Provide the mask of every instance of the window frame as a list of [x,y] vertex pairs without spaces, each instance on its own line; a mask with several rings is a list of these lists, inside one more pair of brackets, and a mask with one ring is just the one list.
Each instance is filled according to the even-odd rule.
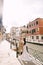
[[32,36],[32,39],[34,39],[34,36]]
[[36,36],[36,39],[39,39],[39,36]]
[[43,40],[43,36],[41,36],[42,41]]
[[38,21],[36,21],[36,25],[38,25]]

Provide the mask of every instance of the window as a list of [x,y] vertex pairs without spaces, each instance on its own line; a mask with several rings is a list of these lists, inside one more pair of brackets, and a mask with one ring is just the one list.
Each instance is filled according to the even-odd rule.
[[36,32],[40,31],[39,30],[39,28],[36,28]]
[[32,31],[32,34],[36,32],[36,30],[34,28]]
[[39,36],[36,36],[36,39],[39,39]]
[[38,21],[36,21],[36,25],[38,25]]
[[32,36],[32,39],[34,39],[34,36]]
[[43,36],[40,38],[43,39]]

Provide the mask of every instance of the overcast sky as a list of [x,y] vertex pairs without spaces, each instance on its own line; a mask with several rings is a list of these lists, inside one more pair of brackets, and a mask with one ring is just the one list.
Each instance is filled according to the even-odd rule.
[[4,0],[3,13],[3,23],[5,27],[9,30],[11,26],[21,26],[27,24],[28,22],[40,17],[41,18],[43,18],[43,0]]

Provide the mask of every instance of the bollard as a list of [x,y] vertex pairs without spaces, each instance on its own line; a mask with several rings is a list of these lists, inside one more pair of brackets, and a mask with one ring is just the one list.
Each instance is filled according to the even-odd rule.
[[28,46],[26,46],[26,49],[28,53]]
[[24,45],[26,45],[26,38],[23,38],[24,41]]
[[10,49],[12,49],[12,41],[10,44]]
[[18,51],[17,42],[16,45],[16,56],[18,59]]

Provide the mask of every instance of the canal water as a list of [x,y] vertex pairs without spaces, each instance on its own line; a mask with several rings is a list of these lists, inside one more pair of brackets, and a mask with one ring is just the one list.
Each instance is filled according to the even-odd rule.
[[32,55],[37,59],[41,61],[42,63],[43,61],[43,45],[38,45],[30,43],[27,43],[28,48],[28,52]]

